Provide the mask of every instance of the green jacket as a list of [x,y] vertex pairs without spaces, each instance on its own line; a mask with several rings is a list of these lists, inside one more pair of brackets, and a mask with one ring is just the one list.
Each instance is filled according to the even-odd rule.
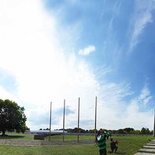
[[103,135],[98,135],[97,138],[97,144],[99,148],[99,150],[102,150],[106,148],[106,134],[101,134]]

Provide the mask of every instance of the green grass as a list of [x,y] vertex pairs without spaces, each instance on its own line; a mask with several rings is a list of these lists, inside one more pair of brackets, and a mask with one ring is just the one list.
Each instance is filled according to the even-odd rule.
[[6,146],[0,146],[0,154],[3,155],[93,155],[98,154],[98,152],[97,147],[90,145],[75,145],[73,146],[40,146],[30,147],[26,147]]
[[[148,139],[152,140],[155,138],[152,136],[116,136],[118,137],[113,137],[116,141],[116,138],[119,142],[118,148],[118,152],[122,153],[126,153],[126,155],[132,155],[138,151],[141,147],[148,143]],[[107,140],[107,145],[109,146],[108,144],[110,140],[108,142]],[[110,150],[110,147],[106,148],[109,150]]]
[[[61,135],[55,135],[57,136],[52,136],[50,137],[51,141],[63,141],[63,136]],[[76,136],[71,136],[65,135],[64,138],[65,141],[77,141],[77,136],[75,135]],[[79,140],[85,140],[94,141],[94,136],[79,136]],[[45,141],[49,141],[49,137],[47,137],[46,136]]]
[[[0,146],[0,155],[66,155],[99,155],[98,148],[95,144],[82,145],[80,144],[78,145],[65,145],[41,146]],[[118,140],[119,142],[118,149],[118,153],[121,154],[128,155],[132,155],[137,152],[140,148],[148,142],[148,139],[154,139],[154,137],[150,136],[114,136],[113,138]],[[5,139],[24,140],[33,140],[33,136],[35,135],[19,134],[12,134],[6,137],[5,138]],[[65,139],[65,141],[75,141],[77,140],[77,136],[67,136],[66,134]],[[59,136],[51,136],[51,141],[62,141],[62,135],[57,135]],[[92,136],[80,136],[80,140],[90,140],[94,141],[94,137]],[[111,150],[110,149],[109,142],[110,144],[110,140],[111,139],[107,140],[107,151]],[[49,138],[48,137],[44,140],[47,141],[48,141]],[[2,139],[5,137],[0,137],[0,139]]]

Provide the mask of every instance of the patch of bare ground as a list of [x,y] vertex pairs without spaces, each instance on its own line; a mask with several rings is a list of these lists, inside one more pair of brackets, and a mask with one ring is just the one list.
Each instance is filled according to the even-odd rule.
[[34,140],[30,141],[14,140],[10,140],[2,139],[4,140],[0,140],[0,145],[5,145],[20,146],[34,146],[49,145],[81,145],[88,144],[92,144],[95,142],[91,141],[79,141],[81,142],[74,141],[70,141],[60,142],[62,141],[56,142],[52,141],[48,141]]

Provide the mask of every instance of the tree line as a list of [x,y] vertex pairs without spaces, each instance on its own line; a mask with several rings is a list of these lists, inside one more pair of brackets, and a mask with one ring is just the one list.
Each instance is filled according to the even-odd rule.
[[[153,134],[153,131],[150,131],[149,128],[144,128],[144,127],[140,130],[134,130],[134,128],[127,127],[127,128],[115,130],[111,130],[103,129],[101,127],[100,131],[104,131],[108,132],[112,134]],[[65,130],[68,132],[72,132],[70,133],[74,132],[72,133],[78,132],[79,129],[80,133],[94,133],[95,131],[95,129],[86,130],[81,128],[77,129],[79,128],[70,129],[72,128],[68,129]],[[98,130],[97,131],[98,133]]]
[[[134,130],[134,128],[127,127],[127,128],[115,130],[111,130],[103,129],[102,128],[96,131],[97,133],[99,130],[103,132],[105,131],[112,134],[153,134],[153,131],[150,131],[149,128],[144,128],[144,127],[140,130]],[[64,130],[66,131],[69,133],[78,133],[76,132],[85,133],[94,133],[95,131],[95,129],[91,129],[87,130],[80,128],[79,129],[76,127],[74,128],[69,128]],[[47,129],[39,129],[42,130],[49,130],[49,128],[45,128]],[[55,129],[58,130],[62,130],[64,129]]]

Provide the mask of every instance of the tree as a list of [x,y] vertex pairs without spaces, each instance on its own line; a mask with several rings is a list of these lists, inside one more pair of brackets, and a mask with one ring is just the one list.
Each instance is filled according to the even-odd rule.
[[12,131],[16,130],[16,132],[20,132],[24,133],[24,132],[26,129],[26,121],[27,119],[25,114],[24,113],[24,109],[25,111],[24,107],[21,107],[16,103],[7,99],[8,100],[4,100],[0,99],[0,130],[2,133],[2,135],[5,135],[5,132],[8,131]]
[[134,131],[134,129],[129,127],[127,128],[125,128],[124,131],[126,131],[127,133],[131,133],[129,132]]
[[141,134],[150,134],[150,130],[148,128],[144,128],[144,126],[141,130]]
[[124,130],[122,129],[118,129],[117,133],[118,131],[118,134],[124,134]]

